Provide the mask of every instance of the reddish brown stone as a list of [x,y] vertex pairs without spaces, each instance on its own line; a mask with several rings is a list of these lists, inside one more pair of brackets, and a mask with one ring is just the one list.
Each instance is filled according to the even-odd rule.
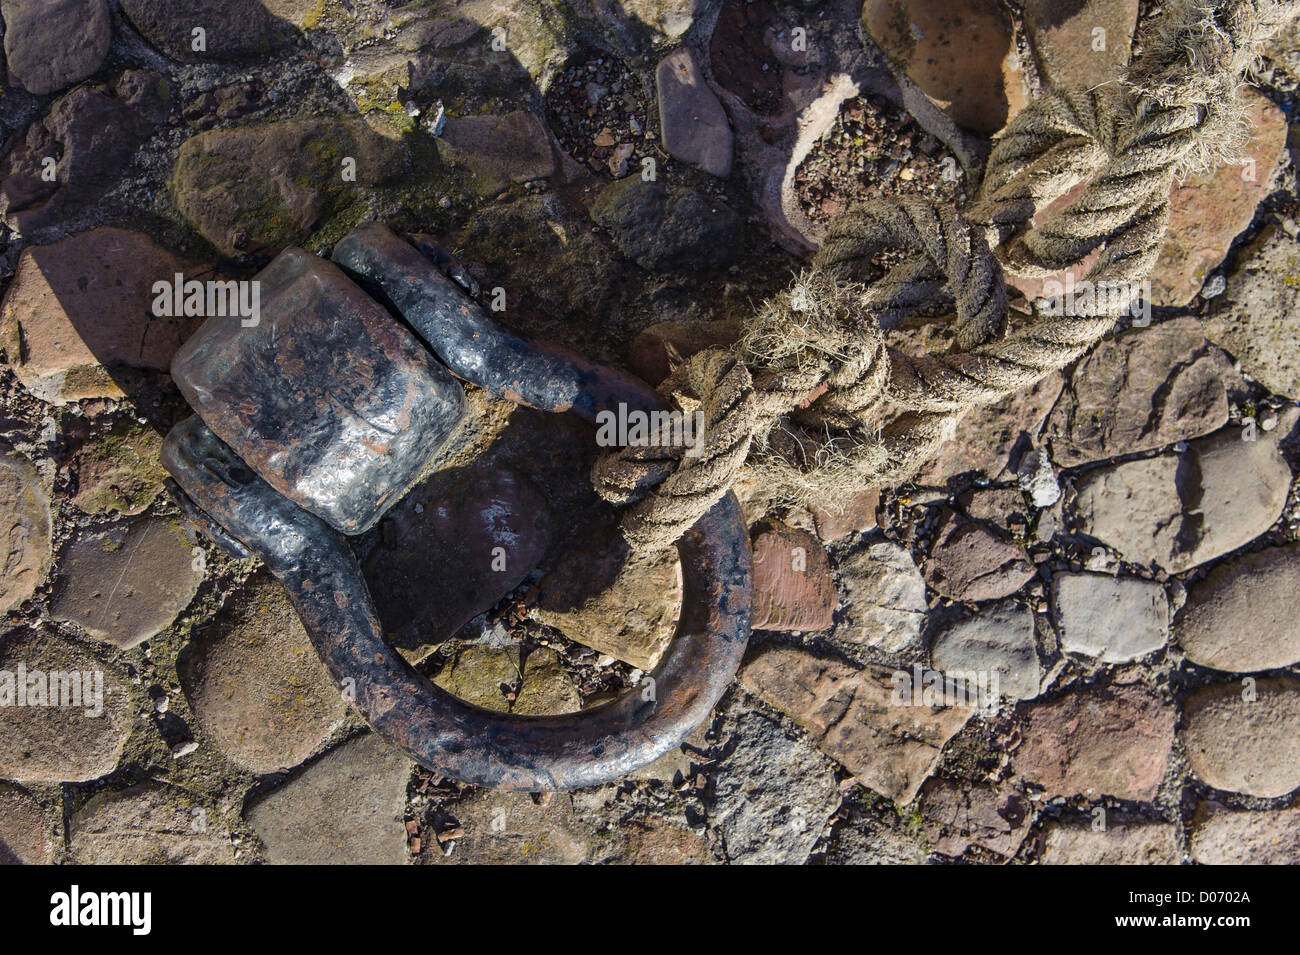
[[838,661],[822,659],[795,648],[770,645],[761,648],[742,666],[739,681],[769,704],[783,710],[806,728],[825,752],[845,765],[863,784],[901,804],[910,802],[937,765],[945,743],[960,731],[975,710],[969,707],[912,705],[914,698],[894,670],[873,664],[859,670]]
[[957,600],[978,601],[1001,598],[1016,591],[1034,577],[1035,571],[1023,548],[1011,541],[1000,538],[979,523],[968,521],[950,511],[945,516],[936,533],[936,540],[925,570],[926,581],[935,591]]
[[1050,796],[1105,795],[1140,801],[1152,800],[1166,770],[1174,736],[1175,708],[1144,686],[1078,688],[1052,701],[1021,704],[1016,713],[1017,725],[1022,742],[1012,757],[1012,768],[1020,776],[1043,787]]
[[825,551],[817,539],[805,531],[775,522],[757,530],[752,542],[754,570],[754,629],[809,632],[822,630],[830,626],[836,603],[836,593]]
[[852,494],[841,500],[827,503],[826,507],[815,506],[813,511],[817,532],[823,541],[834,542],[855,533],[874,529],[877,525],[876,513],[880,502],[880,490],[872,489]]
[[1049,80],[1057,87],[1092,87],[1114,80],[1128,64],[1138,13],[1138,0],[1027,0],[1024,4],[1025,21],[1035,52],[1043,64]]
[[16,374],[25,387],[42,400],[58,404],[89,397],[120,397],[124,392],[113,376],[119,366],[141,369],[166,370],[175,351],[202,319],[154,317],[152,285],[159,281],[169,282],[189,266],[142,234],[112,227],[101,227],[52,244],[25,249],[0,310],[5,346]]
[[972,846],[978,846],[1005,859],[1015,856],[1027,833],[1031,814],[1029,801],[1014,791],[964,784],[945,778],[935,778],[926,783],[921,796],[921,813],[927,840],[932,851],[951,857],[959,856]]
[[991,134],[1002,128],[1028,101],[1009,17],[997,3],[987,0],[867,0],[862,13],[864,29],[925,93],[962,125],[982,134]]
[[707,864],[713,860],[706,839],[684,825],[655,817],[648,817],[641,821],[632,823],[627,838],[626,848],[619,862],[630,865],[694,865]]
[[936,454],[916,477],[917,484],[944,485],[950,478],[970,472],[981,472],[993,479],[1006,475],[1023,451],[1039,433],[1062,388],[1064,379],[1060,373],[1052,373],[1033,385],[993,405],[974,408],[957,423],[950,439],[943,442]]
[[1159,258],[1151,274],[1153,305],[1177,307],[1189,304],[1203,285],[1209,272],[1224,260],[1233,240],[1250,225],[1259,202],[1267,194],[1275,167],[1286,149],[1287,121],[1281,109],[1257,92],[1247,89],[1243,94],[1249,106],[1249,140],[1242,154],[1245,161],[1242,165],[1225,165],[1206,175],[1193,175],[1172,191],[1170,198],[1170,223]]

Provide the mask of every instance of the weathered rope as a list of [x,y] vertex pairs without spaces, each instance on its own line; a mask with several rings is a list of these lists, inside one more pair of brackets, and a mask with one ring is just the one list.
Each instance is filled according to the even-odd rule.
[[[1090,315],[1036,316],[1010,334],[1003,271],[1029,276],[1051,276],[1097,255],[1085,278],[1097,288],[1133,287],[1151,272],[1168,226],[1169,192],[1177,176],[1230,160],[1244,139],[1240,86],[1261,45],[1296,13],[1296,0],[1184,0],[1169,8],[1122,79],[1096,90],[1052,90],[1021,112],[997,138],[978,194],[964,216],[929,200],[907,197],[857,204],[835,221],[809,271],[758,310],[732,354],[714,349],[690,357],[660,389],[681,406],[705,411],[704,447],[693,456],[683,448],[624,448],[602,455],[592,474],[598,493],[617,504],[633,504],[623,515],[623,531],[635,548],[652,549],[670,545],[730,488],[742,466],[755,471],[778,495],[831,508],[846,490],[905,481],[923,465],[965,410],[1003,399],[1077,359],[1110,330],[1129,302],[1125,296],[1097,295]],[[881,333],[920,309],[952,303],[952,350],[942,355],[911,356],[885,344]],[[901,264],[875,277],[877,256],[898,250],[907,253]],[[1076,186],[1083,191],[1041,223],[1036,217]]]

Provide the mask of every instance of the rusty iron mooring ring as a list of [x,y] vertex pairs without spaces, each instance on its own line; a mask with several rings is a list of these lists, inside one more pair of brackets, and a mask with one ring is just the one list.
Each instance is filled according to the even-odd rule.
[[[211,517],[224,533],[261,559],[284,586],[322,660],[373,730],[428,768],[466,782],[508,790],[545,791],[590,786],[618,778],[676,748],[707,717],[735,677],[748,642],[752,604],[750,551],[738,500],[730,492],[679,541],[684,600],[676,634],[653,674],[652,692],[637,686],[612,702],[579,713],[532,718],[486,710],[459,699],[420,675],[385,639],[361,570],[346,538],[321,519],[279,494],[195,416],[177,425],[168,436],[162,459],[184,496],[187,509]],[[592,422],[598,412],[624,401],[630,409],[660,410],[659,396],[637,379],[562,352],[531,345],[497,328],[468,298],[444,294],[451,283],[416,250],[382,226],[363,226],[338,245],[333,258],[386,298],[455,374],[501,396],[542,410],[571,411]]]

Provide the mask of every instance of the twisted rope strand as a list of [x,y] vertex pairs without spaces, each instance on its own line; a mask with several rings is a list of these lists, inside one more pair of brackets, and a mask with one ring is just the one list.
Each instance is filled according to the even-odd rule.
[[[998,136],[979,192],[965,214],[922,198],[906,197],[856,204],[835,221],[808,272],[760,308],[732,353],[715,349],[693,355],[660,388],[681,407],[699,407],[705,421],[702,448],[620,448],[602,455],[592,471],[596,490],[613,503],[632,505],[623,513],[623,533],[637,549],[667,547],[723,496],[744,466],[789,499],[832,506],[844,491],[907,480],[921,468],[968,409],[1000,401],[1081,357],[1131,304],[1124,296],[1096,296],[1089,315],[1036,315],[1027,326],[1009,335],[1004,272],[1045,278],[1097,255],[1085,279],[1096,288],[1131,287],[1150,274],[1167,229],[1171,185],[1184,173],[1230,161],[1244,139],[1240,85],[1263,43],[1295,15],[1297,0],[1180,0],[1169,8],[1121,80],[1092,90],[1052,90],[1032,103]],[[950,352],[916,357],[885,344],[881,330],[895,327],[920,308],[954,307]],[[888,250],[902,250],[908,257],[881,276],[874,260]],[[1038,221],[1048,207],[1081,186],[1075,199]]]

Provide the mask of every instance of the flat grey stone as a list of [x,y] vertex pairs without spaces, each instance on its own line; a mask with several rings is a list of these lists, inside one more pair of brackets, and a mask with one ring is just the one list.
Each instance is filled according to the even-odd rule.
[[565,792],[555,793],[546,805],[536,804],[530,794],[479,789],[445,808],[459,826],[462,834],[449,846],[440,845],[435,832],[421,839],[421,860],[427,864],[494,865],[574,865],[608,861],[611,854],[610,835],[575,811],[573,796]]
[[1208,812],[1199,813],[1190,836],[1190,852],[1195,861],[1204,865],[1295,865],[1300,863],[1300,807],[1253,811],[1231,811],[1212,803]]
[[1255,440],[1242,440],[1249,432],[1232,426],[1215,434],[1189,443],[1186,451],[1104,467],[1080,477],[1075,505],[1085,533],[1110,545],[1125,558],[1139,564],[1158,566],[1176,574],[1235,550],[1267,531],[1281,516],[1292,480],[1291,470],[1277,450],[1277,437],[1288,430],[1282,426],[1272,433],[1256,429]]
[[836,638],[852,644],[877,648],[887,652],[897,652],[918,646],[926,609],[925,584],[907,549],[894,542],[882,541],[870,545],[847,558],[838,569],[840,604],[843,613],[833,632]]
[[[122,677],[116,668],[106,666],[79,647],[45,632],[13,631],[0,638],[0,674],[11,674],[13,683],[0,676],[0,715],[0,777],[24,783],[52,784],[93,780],[110,773],[117,765],[132,726],[131,702]],[[16,684],[22,667],[26,674],[25,705],[19,705]],[[57,684],[60,705],[52,705],[51,672],[62,674]],[[96,685],[103,689],[102,707],[96,702]],[[40,704],[33,688],[43,687]]]
[[1091,657],[1106,663],[1126,662],[1138,659],[1163,647],[1168,640],[1170,611],[1165,590],[1159,583],[1135,578],[1117,578],[1109,575],[1078,573],[1057,575],[1053,582],[1053,598],[1056,617],[1061,630],[1061,648],[1064,652]]
[[839,792],[831,762],[805,742],[792,738],[778,722],[757,711],[742,715],[734,724],[735,748],[717,764],[714,777],[715,787],[710,817],[723,840],[727,856],[732,862],[744,864],[803,864],[821,835],[829,817],[839,803]]
[[1044,430],[1056,464],[1065,467],[1156,448],[1204,435],[1222,426],[1228,419],[1227,399],[1218,359],[1206,342],[1198,320],[1189,316],[1106,339],[1077,364]]
[[1290,546],[1248,554],[1220,565],[1190,589],[1188,599],[1177,620],[1177,638],[1188,659],[1200,665],[1231,672],[1250,672],[1284,667],[1300,661],[1300,626],[1293,602],[1300,591],[1300,547]]
[[1300,680],[1293,678],[1272,678],[1212,685],[1197,690],[1185,700],[1183,737],[1188,760],[1194,775],[1216,789],[1267,798],[1282,796],[1300,787]]
[[665,148],[673,157],[692,164],[717,177],[726,178],[732,169],[733,135],[726,113],[717,97],[709,87],[691,51],[684,46],[665,57],[657,67],[656,78],[663,143]]
[[0,612],[7,611],[31,597],[46,576],[50,563],[50,519],[49,502],[35,469],[23,458],[17,455],[2,455],[0,459],[0,538],[4,543],[0,556]]
[[374,734],[368,734],[335,748],[294,778],[253,804],[244,816],[265,845],[268,860],[274,864],[398,865],[407,861],[406,835],[403,820],[407,785],[412,767],[410,759]]
[[1007,602],[981,611],[978,615],[959,622],[938,637],[932,647],[932,665],[947,675],[959,672],[997,674],[999,694],[1010,699],[1030,699],[1038,695],[1043,673],[1037,654],[1034,632],[1034,615],[1028,608],[1013,602]]
[[69,854],[71,863],[83,865],[199,865],[232,864],[235,860],[230,834],[219,825],[216,812],[203,804],[191,805],[193,799],[183,789],[147,783],[119,791],[104,791],[91,798],[69,821]]
[[1176,829],[1172,824],[1133,822],[1109,824],[1105,830],[1097,830],[1088,825],[1049,824],[1045,831],[1044,846],[1039,862],[1045,865],[1177,865],[1181,860]]
[[1204,321],[1205,335],[1240,361],[1244,371],[1275,393],[1295,397],[1300,396],[1300,355],[1294,345],[1300,334],[1300,288],[1294,279],[1300,264],[1300,243],[1275,226],[1269,226],[1236,258],[1239,264],[1227,278],[1227,292],[1216,301],[1216,308]]
[[232,762],[259,775],[296,767],[315,752],[344,719],[348,707],[314,648],[282,587],[264,572],[248,583],[186,650],[178,667],[181,683],[202,730]]
[[50,608],[53,619],[75,623],[91,636],[123,649],[134,647],[166,628],[193,598],[204,572],[194,569],[190,543],[178,525],[162,518],[146,516],[129,521],[102,525],[79,531],[60,564],[60,583]]

